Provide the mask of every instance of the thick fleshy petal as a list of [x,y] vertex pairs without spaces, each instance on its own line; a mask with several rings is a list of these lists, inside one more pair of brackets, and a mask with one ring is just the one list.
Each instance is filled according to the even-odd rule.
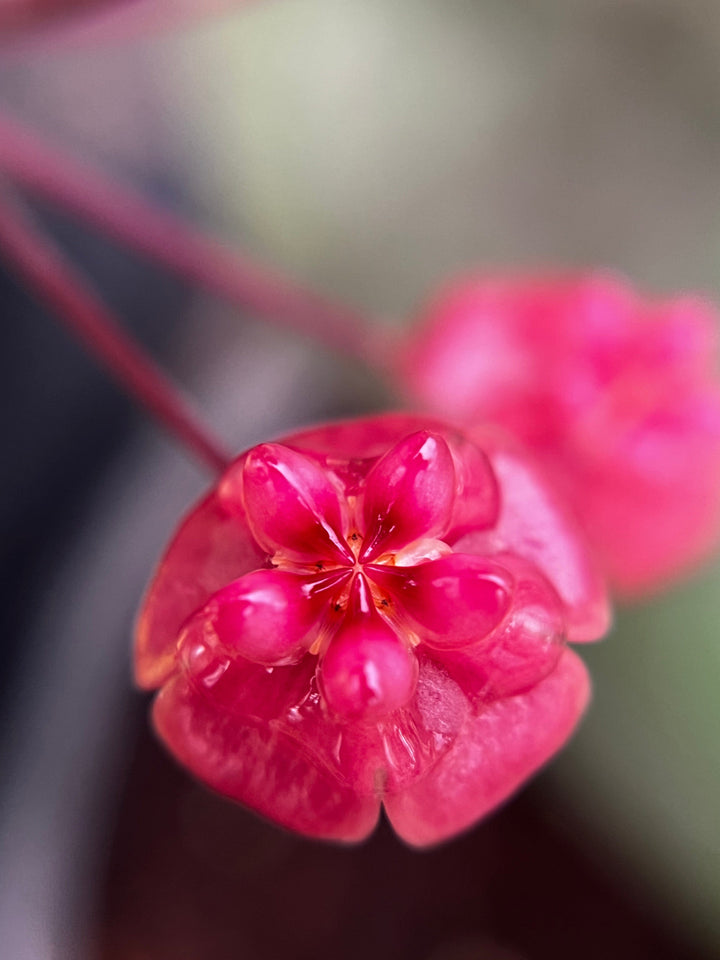
[[[228,710],[183,674],[173,678],[159,693],[154,706],[154,720],[157,732],[177,759],[210,787],[284,826],[309,836],[355,843],[365,838],[375,827],[379,810],[379,800],[373,795],[361,796],[330,767],[326,759],[331,755],[335,731],[329,723],[324,728],[328,743],[310,741],[303,736],[301,723],[294,729],[290,712],[271,716],[264,699],[266,692],[272,705],[280,682],[259,666],[243,676],[243,692],[235,710]],[[296,671],[302,668],[284,667],[277,670]]]
[[423,778],[452,747],[456,737],[470,715],[471,706],[460,687],[444,668],[423,654],[422,648],[418,648],[418,675],[415,695],[409,703],[388,716],[372,722],[347,723],[343,727],[343,736],[338,741],[335,755],[341,772],[359,793],[379,796],[402,790]]
[[173,671],[177,638],[182,624],[193,612],[206,603],[210,596],[228,583],[262,565],[264,555],[255,542],[242,515],[230,517],[221,507],[214,492],[192,510],[182,523],[163,556],[145,597],[137,622],[135,657],[136,682],[146,690],[159,686]]
[[[499,468],[505,447],[478,434],[476,447],[451,426],[396,416],[331,426],[257,448],[237,460],[220,483],[220,496],[197,508],[198,523],[178,554],[168,553],[179,565],[192,558],[175,595],[165,585],[165,620],[152,605],[154,586],[141,619],[166,630],[157,646],[139,643],[138,671],[149,685],[164,684],[155,706],[157,730],[177,757],[210,786],[282,824],[309,835],[354,841],[371,831],[382,797],[409,842],[430,842],[461,828],[499,801],[558,746],[572,725],[562,684],[538,706],[538,692],[563,673],[563,624],[576,599],[550,575],[576,559],[566,545],[550,542],[564,528],[548,494],[550,521],[542,512],[542,481],[530,472],[541,493],[517,480],[520,467],[507,470],[508,492]],[[219,527],[228,531],[235,546],[214,566],[205,557]],[[428,799],[438,778],[467,778],[476,783]],[[271,552],[281,567],[260,569]],[[470,508],[453,507],[458,489]],[[471,556],[452,555],[464,542]],[[496,524],[498,480],[502,508]],[[450,811],[430,812],[445,802]],[[148,645],[153,657],[141,659]]]
[[598,568],[589,556],[588,548],[576,524],[561,507],[555,494],[525,456],[508,448],[497,446],[489,453],[502,493],[501,510],[497,525],[488,533],[471,533],[455,544],[455,550],[482,555],[505,551],[529,560],[536,565],[551,582],[566,606],[568,639],[577,642],[596,640],[608,630],[610,611],[606,587]]
[[432,418],[403,413],[388,413],[369,418],[361,418],[333,423],[292,434],[287,440],[294,448],[325,456],[335,464],[343,460],[356,461],[368,461],[378,458],[407,436],[420,430],[430,430],[443,434],[447,429],[447,424]]
[[255,571],[229,584],[213,596],[201,615],[217,636],[219,645],[233,655],[238,655],[256,663],[271,665],[296,662],[312,646],[319,624],[328,605],[327,583],[301,575],[273,569]]
[[366,560],[401,547],[422,537],[437,537],[448,529],[456,492],[456,479],[452,456],[445,440],[438,434],[423,429],[401,440],[376,462],[367,476],[363,506],[366,540],[360,558]]
[[451,527],[446,536],[447,540],[453,541],[470,529],[479,529],[490,526],[496,522],[500,507],[500,494],[497,481],[487,454],[463,434],[458,432],[446,436],[455,467],[456,479],[456,496],[451,523]]
[[344,523],[337,491],[332,482],[330,473],[309,457],[281,444],[263,444],[251,449],[243,464],[242,491],[249,524],[257,542],[270,553],[300,563],[314,563],[319,559],[334,562],[352,562],[352,556],[342,538]]
[[413,695],[417,679],[417,660],[393,630],[377,616],[370,615],[361,619],[348,617],[330,644],[319,668],[320,688],[329,707],[338,716],[346,720],[375,720],[387,716],[406,704]]
[[406,620],[416,630],[420,640],[439,650],[455,649],[476,643],[498,627],[510,608],[514,577],[499,564],[481,557],[462,554],[451,555],[412,567],[370,565],[366,568],[369,578],[390,595],[389,617],[396,616],[400,625]]
[[590,688],[587,672],[581,660],[567,649],[553,673],[525,694],[493,702],[465,724],[452,747],[429,772],[425,777],[401,791],[383,798],[387,814],[398,835],[414,846],[430,845],[444,840],[469,827],[505,800],[564,744],[576,725],[588,701]]
[[455,649],[438,650],[436,655],[457,681],[471,702],[488,701],[521,693],[542,680],[554,670],[564,650],[565,632],[565,607],[554,588],[532,564],[509,555],[499,555],[508,576],[514,577],[510,609],[495,631],[471,646]]

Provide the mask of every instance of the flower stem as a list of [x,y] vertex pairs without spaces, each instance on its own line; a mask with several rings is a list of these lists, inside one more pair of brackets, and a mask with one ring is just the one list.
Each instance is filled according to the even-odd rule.
[[0,180],[0,256],[28,284],[34,293],[89,349],[109,370],[121,385],[147,409],[189,449],[215,471],[222,471],[231,458],[200,420],[187,400],[137,344],[123,331],[107,308],[53,242],[43,233],[21,201]]
[[275,270],[197,229],[180,217],[155,206],[152,201],[131,188],[119,184],[49,143],[2,110],[0,114],[0,168],[15,181],[81,216],[119,240],[210,291],[245,309],[252,310],[297,332],[308,335],[357,359],[373,364],[381,353],[381,338],[374,324],[361,313],[320,296],[283,277]]

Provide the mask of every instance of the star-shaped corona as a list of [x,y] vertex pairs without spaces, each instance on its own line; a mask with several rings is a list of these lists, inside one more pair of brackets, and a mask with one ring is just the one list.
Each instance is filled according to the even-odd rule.
[[604,591],[571,524],[522,457],[495,438],[465,434],[446,424],[393,415],[327,426],[253,448],[234,461],[215,488],[187,517],[171,544],[151,586],[139,620],[136,666],[139,684],[160,690],[153,709],[157,731],[177,758],[211,787],[285,826],[312,836],[356,842],[373,830],[382,804],[397,832],[412,845],[438,842],[465,828],[496,806],[560,747],[575,726],[588,698],[586,669],[564,641],[594,639],[606,629],[608,614]]

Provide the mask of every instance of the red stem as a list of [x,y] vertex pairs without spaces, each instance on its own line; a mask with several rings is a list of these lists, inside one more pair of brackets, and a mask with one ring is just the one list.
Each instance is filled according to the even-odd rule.
[[33,292],[106,366],[122,386],[138,400],[188,448],[215,471],[222,472],[231,458],[202,423],[181,393],[120,327],[109,311],[52,241],[42,232],[24,206],[0,181],[0,253],[5,261],[29,285]]
[[381,357],[380,337],[373,324],[360,313],[304,289],[258,261],[198,230],[181,218],[157,207],[151,201],[132,189],[118,184],[44,140],[0,110],[0,168],[17,182],[85,218],[119,240],[161,263],[171,270],[246,309],[251,309],[292,329],[308,335],[353,357],[372,363]]

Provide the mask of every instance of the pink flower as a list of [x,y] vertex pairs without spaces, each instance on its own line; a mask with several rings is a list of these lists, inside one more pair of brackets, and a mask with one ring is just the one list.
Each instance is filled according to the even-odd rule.
[[79,36],[86,36],[90,39],[133,35],[171,23],[181,22],[189,18],[216,13],[241,0],[0,0],[0,32],[14,32],[31,28],[69,29]]
[[140,615],[136,655],[137,681],[146,688],[161,688],[153,709],[156,729],[175,756],[211,787],[285,826],[313,836],[357,842],[373,829],[382,803],[397,832],[411,844],[433,843],[464,829],[501,802],[564,743],[584,709],[590,688],[584,666],[563,641],[595,639],[607,629],[608,611],[604,592],[572,527],[521,455],[480,434],[473,438],[441,423],[393,415],[323,427],[253,448],[233,462],[217,486],[185,519],[163,558]]
[[402,376],[415,402],[469,424],[489,420],[501,424],[531,448],[579,518],[616,589],[627,596],[662,586],[706,556],[717,544],[720,533],[720,391],[717,378],[717,318],[706,302],[690,297],[646,303],[618,279],[592,273],[576,277],[470,278],[450,287],[433,302],[403,361]]

